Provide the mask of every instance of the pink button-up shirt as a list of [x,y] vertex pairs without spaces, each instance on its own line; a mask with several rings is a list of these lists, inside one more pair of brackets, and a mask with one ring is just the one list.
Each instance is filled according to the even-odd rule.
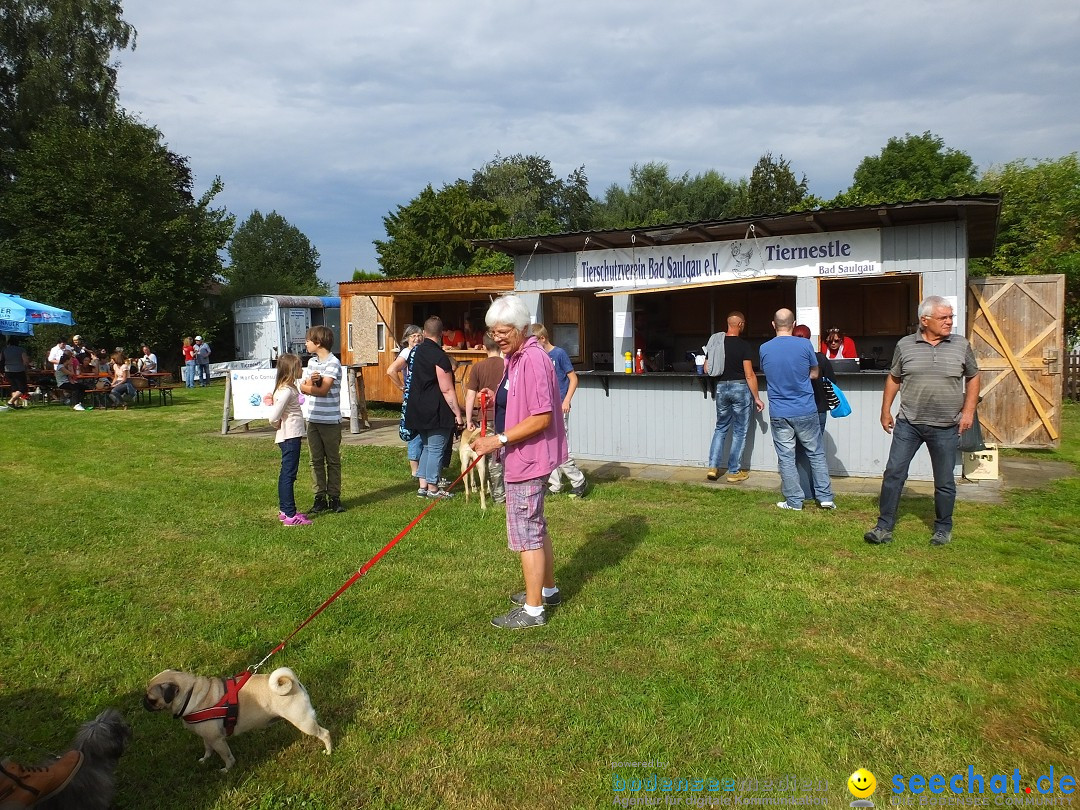
[[521,348],[507,359],[507,380],[508,390],[505,429],[509,429],[530,416],[550,412],[552,419],[547,429],[525,440],[507,446],[504,459],[504,480],[514,483],[547,476],[557,467],[568,459],[568,448],[564,425],[561,416],[561,398],[553,362],[539,345],[535,336],[529,336]]

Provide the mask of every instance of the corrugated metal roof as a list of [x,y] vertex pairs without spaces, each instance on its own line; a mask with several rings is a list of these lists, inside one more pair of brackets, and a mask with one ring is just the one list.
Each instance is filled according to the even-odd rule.
[[586,231],[473,241],[475,245],[494,249],[513,256],[575,252],[593,249],[627,248],[660,244],[685,244],[743,238],[752,224],[759,237],[892,227],[947,221],[965,221],[967,225],[968,256],[972,258],[992,256],[996,238],[1001,200],[997,193],[843,208],[807,210],[701,222],[686,222],[627,229]]

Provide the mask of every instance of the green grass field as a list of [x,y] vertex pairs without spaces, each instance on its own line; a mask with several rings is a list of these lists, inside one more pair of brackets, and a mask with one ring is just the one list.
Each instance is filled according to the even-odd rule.
[[[275,519],[278,452],[270,436],[254,440],[219,436],[222,388],[177,390],[174,406],[78,414],[60,406],[0,413],[0,463],[4,508],[0,563],[5,581],[0,641],[0,739],[5,754],[27,762],[64,745],[79,724],[109,705],[121,709],[135,732],[119,770],[117,808],[589,808],[636,794],[614,788],[632,779],[760,780],[750,796],[790,796],[764,789],[768,779],[817,780],[808,794],[831,807],[847,807],[846,776],[862,765],[878,776],[877,806],[888,805],[891,775],[1022,772],[1025,786],[1050,769],[1080,777],[1080,477],[1058,481],[1048,490],[1013,493],[1001,507],[958,503],[953,544],[929,548],[930,498],[905,499],[896,543],[872,548],[860,538],[877,514],[872,498],[840,497],[837,512],[782,513],[773,493],[622,481],[598,484],[584,501],[554,498],[547,505],[564,603],[545,628],[508,634],[488,625],[520,583],[519,561],[506,549],[503,513],[459,500],[440,504],[368,574],[269,663],[294,667],[335,741],[333,756],[285,723],[230,740],[238,765],[224,775],[217,760],[199,766],[202,742],[173,718],[142,709],[144,684],[165,667],[225,676],[259,660],[420,511],[401,448],[343,448],[345,514],[320,516],[312,527],[282,528]],[[1045,456],[1080,463],[1080,406],[1066,406],[1063,448]],[[667,793],[685,805],[730,792]],[[309,504],[308,473],[302,464],[297,502]]]

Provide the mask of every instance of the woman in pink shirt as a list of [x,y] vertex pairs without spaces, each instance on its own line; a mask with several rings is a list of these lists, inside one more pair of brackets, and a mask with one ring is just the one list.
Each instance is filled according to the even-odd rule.
[[497,392],[485,391],[496,400],[495,430],[493,434],[475,439],[470,446],[481,455],[497,451],[503,454],[506,500],[508,547],[520,554],[526,589],[509,597],[515,606],[511,611],[492,620],[494,626],[504,629],[521,629],[546,625],[545,607],[554,607],[562,602],[554,579],[552,546],[544,514],[544,498],[549,474],[568,459],[566,435],[561,414],[561,397],[553,363],[532,335],[526,334],[530,319],[528,310],[520,298],[509,294],[494,301],[487,312],[486,323],[493,338],[506,358],[506,373]]

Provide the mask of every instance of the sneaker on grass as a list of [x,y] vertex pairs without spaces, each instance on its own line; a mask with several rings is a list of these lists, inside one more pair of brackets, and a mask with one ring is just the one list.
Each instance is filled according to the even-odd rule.
[[587,483],[583,482],[581,485],[573,487],[569,495],[570,498],[582,498],[586,495],[587,487]]
[[864,539],[867,543],[874,544],[886,544],[892,542],[893,537],[891,532],[880,527],[876,526],[864,534]]
[[[543,605],[546,607],[555,607],[561,605],[561,593],[556,590],[556,593],[549,596],[543,596]],[[526,592],[522,591],[513,594],[509,597],[511,602],[515,605],[523,607],[526,603]]]
[[776,502],[777,507],[784,510],[798,511],[802,511],[802,507],[796,507],[791,505],[786,501]]
[[500,629],[515,630],[542,626],[546,624],[547,619],[544,613],[535,617],[528,614],[524,607],[515,607],[507,613],[492,619],[492,625]]
[[282,521],[283,526],[312,525],[312,521],[307,516],[302,513],[297,513],[291,517],[285,517]]
[[934,532],[930,540],[930,544],[933,546],[942,546],[948,544],[951,540],[951,532],[948,532],[939,530]]

